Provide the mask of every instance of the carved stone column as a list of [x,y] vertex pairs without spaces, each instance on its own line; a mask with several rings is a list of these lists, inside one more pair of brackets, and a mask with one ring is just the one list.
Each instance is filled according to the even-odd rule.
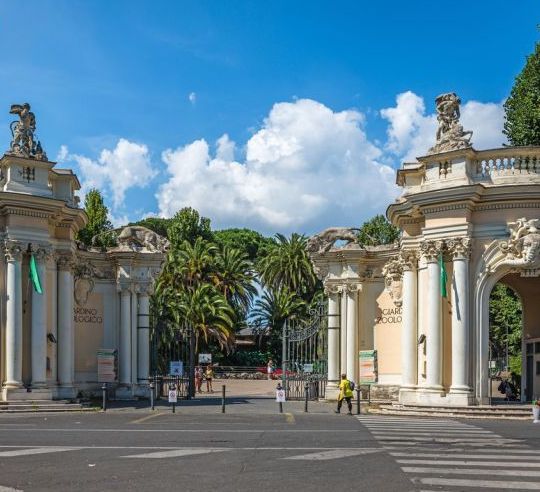
[[422,253],[427,263],[428,278],[427,299],[428,310],[427,323],[426,348],[427,369],[426,372],[426,389],[438,392],[442,391],[443,347],[442,318],[442,304],[440,282],[440,268],[438,260],[442,250],[443,245],[442,241],[424,241],[421,246]]
[[47,330],[47,296],[48,294],[46,286],[46,263],[50,253],[48,249],[39,247],[33,254],[35,259],[42,290],[41,295],[32,287],[32,309],[31,332],[31,349],[32,359],[31,363],[32,371],[32,388],[41,388],[46,387]]
[[339,361],[339,373],[347,373],[347,295],[346,288],[343,286],[339,287],[339,288],[340,296],[339,294],[340,304],[340,338]]
[[61,397],[70,397],[74,396],[75,390],[73,386],[74,378],[74,290],[73,263],[73,258],[70,253],[58,254],[57,262],[58,272],[58,368],[59,393]]
[[121,286],[120,301],[120,317],[119,370],[119,381],[121,384],[128,385],[131,383],[131,362],[132,358],[131,349],[131,291],[129,286]]
[[469,261],[471,246],[469,237],[455,238],[447,241],[447,246],[452,256],[453,262],[452,301],[452,376],[451,393],[469,394],[471,390],[469,383],[469,340],[470,336],[469,317]]
[[401,256],[402,260],[403,275],[402,326],[402,388],[407,389],[415,388],[417,384],[417,360],[418,356],[417,349],[417,259],[414,251],[403,251]]
[[358,293],[360,289],[360,284],[356,283],[351,283],[346,285],[347,297],[347,334],[346,338],[347,344],[347,358],[346,373],[348,378],[358,383],[359,362],[358,355],[358,324],[357,320],[358,298]]
[[7,241],[4,250],[7,264],[6,281],[6,326],[5,335],[6,379],[3,384],[6,389],[22,387],[22,303],[21,274],[22,248],[20,244],[12,241]]
[[148,379],[150,371],[150,301],[149,296],[151,292],[151,285],[146,285],[141,287],[141,290],[139,294],[138,315],[137,346],[138,362],[137,366],[138,384],[144,384],[146,379]]
[[339,304],[339,288],[335,285],[326,285],[325,290],[328,297],[328,377],[326,393],[326,398],[331,399],[337,398],[337,392],[339,384],[340,358],[340,327]]

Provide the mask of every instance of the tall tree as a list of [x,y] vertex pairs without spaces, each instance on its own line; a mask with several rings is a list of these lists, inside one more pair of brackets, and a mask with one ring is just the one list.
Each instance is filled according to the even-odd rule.
[[213,238],[213,236],[210,225],[210,219],[205,217],[201,217],[198,211],[190,207],[186,207],[178,211],[172,219],[167,229],[167,236],[173,247],[177,247],[181,245],[186,241],[192,244],[199,238],[210,242]]
[[503,133],[506,135],[511,145],[517,146],[534,145],[540,145],[540,43],[536,43],[534,52],[528,56],[524,67],[520,74],[517,75],[509,97],[504,104],[505,114],[505,120]]
[[374,246],[387,244],[391,244],[398,240],[400,234],[399,229],[393,225],[382,215],[376,215],[376,216],[362,224],[358,237],[358,242],[364,246]]
[[112,232],[106,235],[107,231],[111,231],[113,227],[108,218],[108,209],[104,203],[101,193],[96,189],[92,189],[86,194],[85,201],[85,211],[88,217],[88,222],[85,228],[81,229],[77,235],[77,239],[87,246],[92,245],[92,238],[96,236],[96,245],[103,246],[111,246],[116,242]]
[[276,234],[276,239],[274,244],[270,249],[267,255],[258,262],[258,270],[265,287],[273,289],[275,291],[284,288],[293,293],[307,300],[311,298],[317,286],[317,279],[310,259],[306,249],[307,241],[306,237],[297,233],[293,233],[290,238],[280,234]]
[[217,244],[240,250],[246,254],[250,260],[254,262],[259,258],[265,256],[270,246],[274,243],[272,239],[264,236],[256,231],[245,228],[233,228],[216,231],[214,231],[214,239]]

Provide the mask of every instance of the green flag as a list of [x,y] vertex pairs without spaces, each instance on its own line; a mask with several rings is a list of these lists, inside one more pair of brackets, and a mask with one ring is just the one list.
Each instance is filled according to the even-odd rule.
[[447,296],[447,290],[446,286],[447,282],[447,274],[445,264],[444,262],[442,252],[439,257],[440,275],[440,280],[441,296],[444,298],[448,297]]
[[30,257],[30,262],[29,275],[33,285],[34,289],[37,293],[41,294],[43,293],[40,280],[34,255],[32,254]]

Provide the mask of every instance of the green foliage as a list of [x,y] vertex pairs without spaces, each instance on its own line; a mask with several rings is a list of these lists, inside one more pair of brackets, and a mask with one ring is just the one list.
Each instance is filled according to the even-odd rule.
[[527,57],[526,63],[522,71],[516,78],[509,97],[504,104],[505,114],[505,120],[503,133],[506,135],[511,145],[517,146],[532,145],[540,145],[540,42],[535,45],[535,51]]
[[260,257],[265,256],[270,246],[274,244],[273,240],[264,236],[257,232],[246,228],[241,229],[237,228],[232,228],[216,231],[214,231],[214,240],[218,245],[225,246],[239,250],[245,253],[249,259],[254,262]]
[[130,223],[127,225],[136,225],[145,227],[155,232],[159,235],[163,237],[167,237],[167,229],[171,223],[172,219],[161,218],[157,217],[149,217],[136,222]]
[[388,222],[384,215],[377,215],[363,224],[358,235],[358,242],[364,246],[374,246],[387,244],[391,244],[398,240],[400,236],[400,232],[398,228]]
[[491,359],[504,359],[506,354],[507,330],[508,328],[508,349],[510,365],[515,368],[511,370],[521,375],[521,353],[522,331],[522,305],[516,293],[509,287],[501,283],[497,283],[490,294],[489,309]]
[[186,241],[192,244],[199,238],[208,241],[213,241],[213,236],[210,224],[210,219],[203,217],[195,210],[190,207],[185,207],[176,213],[169,223],[167,230],[167,236],[173,248],[178,247]]
[[[111,223],[108,219],[108,209],[105,205],[101,193],[96,189],[91,189],[87,194],[85,198],[85,210],[88,217],[88,222],[85,228],[81,229],[77,235],[77,239],[87,246],[92,246],[92,238],[96,237],[93,245],[107,247],[115,244],[115,239]],[[111,231],[110,235],[107,231]]]

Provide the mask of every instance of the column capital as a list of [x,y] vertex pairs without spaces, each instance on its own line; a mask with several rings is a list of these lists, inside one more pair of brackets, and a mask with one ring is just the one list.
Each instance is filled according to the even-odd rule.
[[426,240],[421,243],[420,248],[421,252],[427,263],[434,263],[438,261],[439,256],[443,250],[444,246],[444,241],[440,240]]
[[343,290],[343,292],[345,292],[349,294],[353,294],[359,292],[361,289],[361,283],[357,282],[348,282],[342,286]]
[[31,251],[34,256],[38,262],[45,262],[49,260],[52,254],[52,250],[49,245],[31,244]]
[[419,255],[419,253],[417,250],[401,250],[399,255],[401,262],[403,271],[410,271],[416,269]]
[[4,246],[4,253],[8,262],[16,261],[21,262],[24,250],[23,249],[22,243],[18,242],[19,241],[6,240]]
[[471,252],[471,239],[468,237],[457,237],[446,240],[447,248],[451,255],[453,260],[466,260],[470,258]]
[[325,295],[334,295],[338,294],[342,292],[342,286],[338,284],[326,282],[325,284],[324,282],[324,291]]
[[58,270],[63,271],[73,271],[74,266],[75,266],[73,254],[71,252],[63,251],[56,251],[55,254]]

